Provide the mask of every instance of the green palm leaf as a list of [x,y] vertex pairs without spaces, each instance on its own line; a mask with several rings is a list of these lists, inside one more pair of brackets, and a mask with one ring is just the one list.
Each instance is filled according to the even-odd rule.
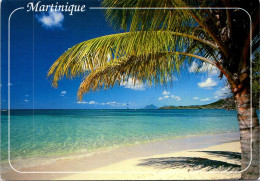
[[133,56],[122,58],[116,61],[110,62],[92,71],[90,74],[86,75],[80,86],[78,90],[78,99],[81,100],[84,94],[90,91],[95,91],[103,88],[107,89],[116,85],[120,85],[123,81],[127,81],[131,77],[134,81],[143,82],[150,84],[162,84],[166,85],[174,79],[180,72],[180,70],[183,66],[185,59],[181,59],[179,56],[181,55],[185,56],[189,56],[209,63],[215,65],[214,61],[192,54],[181,52],[160,52],[156,53],[152,53],[148,55],[144,56]]
[[193,35],[176,32],[168,31],[146,31],[144,32],[129,32],[118,34],[109,35],[89,40],[78,44],[74,46],[68,50],[62,55],[56,61],[51,67],[48,72],[48,76],[52,76],[53,82],[53,86],[57,86],[57,82],[64,76],[70,78],[87,74],[91,71],[103,66],[109,61],[112,63],[123,57],[135,56],[138,57],[146,57],[152,55],[156,53],[165,52],[174,52],[180,49],[186,49],[190,44],[194,44],[202,46],[207,46],[209,50],[215,50],[219,47],[213,43],[209,41]]

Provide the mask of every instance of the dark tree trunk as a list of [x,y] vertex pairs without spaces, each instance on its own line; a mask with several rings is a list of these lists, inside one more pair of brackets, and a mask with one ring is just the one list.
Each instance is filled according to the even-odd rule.
[[[251,180],[255,180],[260,177],[259,176],[260,163],[259,152],[259,121],[256,112],[255,108],[251,109],[250,100],[250,91],[249,86],[246,86],[246,88],[243,88],[238,91],[235,95],[235,99],[237,111],[237,115],[239,123],[240,132],[241,154],[242,159],[241,162],[241,170],[243,171],[241,174],[241,178],[244,180],[250,179]],[[251,112],[252,114],[252,123],[251,120]],[[252,143],[252,148],[251,145],[251,141]],[[251,153],[251,149],[252,151],[252,156]],[[252,133],[252,138],[251,136]]]

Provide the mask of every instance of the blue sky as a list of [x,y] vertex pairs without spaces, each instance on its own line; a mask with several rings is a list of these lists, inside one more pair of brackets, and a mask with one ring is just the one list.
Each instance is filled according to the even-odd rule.
[[[167,86],[167,88],[162,86],[150,86],[143,84],[134,86],[132,81],[125,82],[121,85],[108,90],[101,90],[98,92],[86,94],[81,102],[77,102],[77,89],[80,84],[82,77],[77,78],[72,80],[64,79],[59,82],[59,87],[54,89],[51,85],[51,80],[46,77],[49,68],[56,59],[65,51],[77,43],[93,38],[110,34],[117,33],[107,24],[102,10],[98,10],[88,9],[91,7],[99,6],[99,1],[66,1],[66,2],[78,4],[86,4],[86,12],[75,12],[72,16],[67,12],[38,13],[26,12],[26,10],[19,10],[13,14],[11,21],[11,99],[11,108],[16,109],[100,109],[110,108],[115,109],[126,108],[127,103],[130,108],[140,108],[152,103],[157,106],[172,105],[197,105],[206,104],[218,100],[228,89],[225,85],[226,81],[217,79],[218,73],[216,69],[203,65],[200,69],[200,73],[195,73],[197,64],[193,63],[184,73],[173,82],[173,86]],[[7,54],[7,33],[8,17],[13,10],[19,7],[25,7],[29,1],[8,1],[6,0],[2,2],[2,36],[1,83],[2,109],[7,109],[7,90],[8,86],[7,75],[7,67],[8,63]],[[44,4],[53,3],[53,1],[44,1]]]

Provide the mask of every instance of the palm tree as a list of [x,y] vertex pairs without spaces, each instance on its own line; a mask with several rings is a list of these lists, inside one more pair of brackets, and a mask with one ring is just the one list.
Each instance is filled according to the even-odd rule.
[[[116,29],[124,29],[123,33],[109,35],[85,41],[74,46],[68,50],[56,60],[49,70],[48,74],[53,80],[53,86],[57,86],[58,81],[64,76],[71,78],[79,76],[85,76],[78,90],[78,99],[82,100],[83,94],[103,88],[107,89],[126,81],[131,78],[135,81],[151,84],[167,84],[189,64],[195,61],[201,65],[205,62],[209,65],[217,67],[220,71],[220,79],[225,75],[235,99],[240,132],[240,138],[242,154],[242,179],[255,179],[259,177],[259,122],[255,110],[250,101],[250,53],[255,51],[259,45],[259,4],[257,0],[246,1],[240,0],[202,0],[198,1],[186,0],[104,0],[101,6],[106,7],[105,14],[108,22]],[[221,9],[218,7],[241,7],[239,8],[225,8]],[[189,7],[201,7],[196,10]],[[183,7],[175,10],[174,7]]]
[[259,50],[254,53],[254,57],[252,61],[252,98],[253,104],[256,108],[260,109],[259,107],[260,103],[260,98],[259,100],[260,94],[260,63],[260,52]]

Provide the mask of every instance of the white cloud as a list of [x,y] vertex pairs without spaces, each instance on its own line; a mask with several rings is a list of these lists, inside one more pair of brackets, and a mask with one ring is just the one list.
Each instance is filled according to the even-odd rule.
[[198,64],[196,62],[192,62],[192,64],[189,68],[189,72],[193,73],[198,71]]
[[61,91],[60,93],[60,97],[61,95],[62,97],[66,95],[67,91]]
[[24,102],[29,102],[29,100],[25,99]]
[[94,105],[94,104],[98,105],[102,105],[117,106],[125,106],[128,104],[124,103],[120,103],[113,101],[113,102],[99,103],[95,101],[88,101],[90,102],[82,101],[78,101],[77,104],[87,104]]
[[165,95],[163,97],[159,97],[158,100],[168,99],[171,98],[175,100],[179,101],[182,99],[178,96],[176,96],[170,93],[171,92],[163,91],[162,95]]
[[133,78],[129,78],[128,81],[122,81],[120,85],[126,88],[132,89],[135,90],[145,90],[145,85],[138,80],[135,80],[135,82]]
[[211,64],[205,63],[207,62],[203,62],[202,66],[199,69],[199,65],[195,62],[192,62],[192,64],[189,68],[189,72],[193,73],[196,72],[207,72],[210,76],[217,75],[219,74],[219,70],[214,66]]
[[193,97],[194,101],[195,100],[199,99],[199,97]]
[[88,102],[82,101],[78,101],[77,104],[88,104]]
[[200,99],[200,101],[209,101],[211,99],[208,98],[204,98],[206,99]]
[[207,78],[207,80],[203,82],[198,83],[198,86],[202,88],[211,88],[217,85],[217,81],[216,83],[212,78]]
[[170,97],[167,95],[166,95],[162,98],[167,99]]
[[99,104],[97,102],[93,101],[85,102],[87,101],[78,101],[77,104]]
[[203,62],[203,64],[201,68],[200,67],[200,72],[209,72],[207,73],[211,76],[220,74],[219,73],[219,70],[214,66],[211,64],[210,64]]
[[219,89],[214,93],[214,97],[215,99],[224,98],[228,97],[230,93],[230,87],[227,85]]
[[62,28],[62,24],[64,20],[64,16],[61,12],[49,11],[45,14],[40,15],[36,15],[37,20],[41,23],[43,27],[48,28]]
[[68,92],[66,91],[61,91],[61,93],[60,94],[64,95]]
[[175,76],[167,76],[166,79],[167,82],[176,81],[178,81],[178,78]]
[[101,105],[105,105],[116,106],[126,106],[126,104],[124,103],[112,102],[108,102],[106,103],[101,103]]
[[171,98],[176,100],[179,101],[182,99],[178,96],[172,95],[171,94]]
[[91,101],[87,104],[98,104],[94,101]]
[[166,91],[165,89],[162,94],[163,95],[168,95],[172,93]]

